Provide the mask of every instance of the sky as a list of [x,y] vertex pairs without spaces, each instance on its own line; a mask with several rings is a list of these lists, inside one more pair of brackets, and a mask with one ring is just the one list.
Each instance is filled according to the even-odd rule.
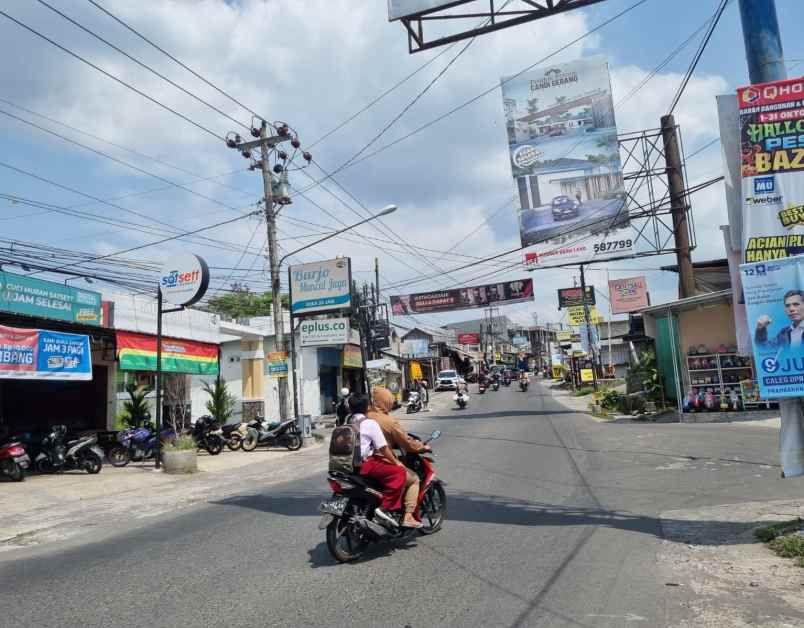
[[[636,1],[611,0],[442,48],[410,55],[403,26],[388,22],[385,0],[224,1],[214,0],[132,2],[124,0],[96,0],[102,6],[267,121],[287,121],[315,160],[309,167],[288,172],[295,197],[279,214],[277,235],[284,255],[343,225],[350,225],[392,203],[397,212],[290,257],[294,263],[350,255],[357,281],[371,280],[376,256],[384,296],[533,276],[536,301],[505,307],[500,311],[520,324],[559,322],[555,289],[573,285],[574,268],[540,269],[530,274],[513,265],[523,254],[511,254],[495,264],[450,271],[478,259],[519,247],[499,79],[529,66],[599,54],[608,57],[615,104],[712,15],[717,0],[650,0],[555,56],[544,58]],[[46,0],[50,5],[218,109],[207,106],[134,63],[36,0],[5,0],[3,11],[141,92],[137,93],[0,15],[0,195],[0,248],[15,240],[102,255],[139,247],[123,256],[155,266],[181,249],[201,254],[213,269],[212,295],[239,281],[254,290],[268,289],[264,258],[265,223],[248,214],[262,195],[262,180],[220,137],[233,130],[247,136],[253,114],[185,70],[86,1]],[[731,92],[748,81],[737,1],[732,0],[676,109],[687,155],[719,136],[714,96]],[[666,111],[704,31],[615,112],[620,132],[655,128]],[[586,279],[605,294],[606,279],[646,274],[653,304],[676,298],[678,276],[657,269],[675,262],[672,255],[594,265]],[[725,257],[720,225],[727,223],[722,183],[694,195],[692,212],[697,238],[694,261]],[[794,36],[804,25],[804,9],[799,0],[776,0],[787,63],[792,75],[804,70],[804,48]],[[687,162],[689,184],[716,177],[723,171],[717,142]],[[438,324],[477,317],[478,311],[400,319],[400,324]],[[375,155],[371,153],[487,90],[488,94]],[[146,246],[171,235],[239,218],[195,237]],[[51,205],[34,207],[7,199],[8,195]],[[320,180],[358,154],[356,161],[330,179]],[[85,145],[80,147],[40,129],[50,130]],[[415,72],[412,76],[367,109],[368,104]],[[64,215],[65,206],[83,213]]]

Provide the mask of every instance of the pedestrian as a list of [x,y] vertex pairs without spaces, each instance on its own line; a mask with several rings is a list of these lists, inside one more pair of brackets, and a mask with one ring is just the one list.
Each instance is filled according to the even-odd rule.
[[422,404],[423,411],[429,411],[429,393],[428,384],[426,378],[418,381],[419,386],[418,390]]

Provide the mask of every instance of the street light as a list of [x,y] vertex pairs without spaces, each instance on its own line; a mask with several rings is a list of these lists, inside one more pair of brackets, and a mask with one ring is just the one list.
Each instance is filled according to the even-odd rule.
[[390,214],[396,211],[399,208],[394,204],[389,204],[379,212],[366,218],[363,220],[331,233],[321,238],[298,249],[288,253],[280,258],[278,265],[280,267],[287,258],[327,240],[366,223]]

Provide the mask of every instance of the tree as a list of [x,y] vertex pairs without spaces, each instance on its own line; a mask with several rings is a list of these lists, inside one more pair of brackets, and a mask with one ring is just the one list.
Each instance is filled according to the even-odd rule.
[[[237,319],[272,315],[272,295],[270,291],[260,293],[251,291],[245,284],[233,283],[231,292],[211,297],[208,303],[208,310],[231,319]],[[284,307],[288,307],[289,301],[287,295],[282,295],[282,303]]]
[[146,386],[138,386],[133,380],[127,384],[125,389],[130,399],[123,402],[123,409],[120,414],[120,418],[126,426],[134,428],[143,426],[151,422],[151,414],[148,405],[147,396],[151,389]]
[[209,382],[203,381],[203,390],[210,396],[206,403],[206,409],[219,425],[225,425],[232,417],[236,401],[235,397],[229,392],[226,382],[223,378],[217,378],[212,386]]

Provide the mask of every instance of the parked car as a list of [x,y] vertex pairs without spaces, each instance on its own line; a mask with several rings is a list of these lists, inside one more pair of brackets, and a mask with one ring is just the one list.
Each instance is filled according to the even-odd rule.
[[579,202],[565,195],[561,195],[553,198],[551,205],[552,213],[554,220],[558,221],[576,217],[578,216]]
[[445,370],[439,372],[436,380],[435,389],[436,391],[445,390],[457,390],[459,383],[464,383],[464,381],[455,370]]

